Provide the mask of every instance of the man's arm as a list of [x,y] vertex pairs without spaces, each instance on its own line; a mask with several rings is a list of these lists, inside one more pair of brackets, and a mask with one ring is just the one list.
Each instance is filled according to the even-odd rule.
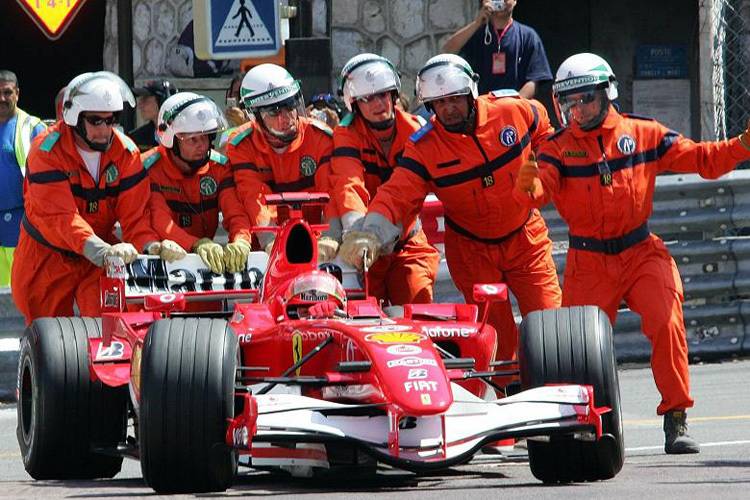
[[532,81],[527,81],[518,91],[521,96],[526,99],[531,99],[534,97],[536,90],[536,82]]
[[490,4],[490,0],[485,0],[479,10],[475,19],[455,33],[447,40],[443,48],[444,53],[457,54],[475,33],[479,29],[489,22]]

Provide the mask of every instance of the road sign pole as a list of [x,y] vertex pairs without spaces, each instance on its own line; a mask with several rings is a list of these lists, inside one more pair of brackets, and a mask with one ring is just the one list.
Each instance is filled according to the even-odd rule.
[[[118,47],[118,72],[122,79],[132,88],[134,84],[133,59],[132,6],[132,0],[117,0]],[[122,123],[123,128],[126,133],[132,129],[134,125],[134,110],[128,106],[124,106],[122,117]]]

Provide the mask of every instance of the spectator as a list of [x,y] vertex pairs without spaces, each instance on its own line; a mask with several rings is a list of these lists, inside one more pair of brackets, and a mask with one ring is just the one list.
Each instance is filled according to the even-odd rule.
[[664,415],[665,452],[669,454],[699,453],[699,444],[687,434],[686,409],[694,405],[689,390],[688,352],[682,307],[683,291],[678,269],[661,239],[648,231],[647,221],[652,212],[653,193],[656,175],[661,172],[696,173],[712,180],[732,170],[739,162],[750,158],[750,120],[744,133],[727,141],[694,143],[650,118],[620,115],[611,103],[618,95],[615,76],[607,62],[594,54],[583,53],[571,56],[558,69],[553,91],[556,111],[564,128],[540,147],[538,171],[534,160],[525,161],[519,172],[514,198],[528,206],[540,206],[552,200],[569,227],[569,249],[563,284],[563,305],[594,305],[603,309],[613,325],[621,300],[641,316],[643,332],[652,344],[651,367],[661,398],[656,414]]
[[63,86],[58,92],[55,98],[55,121],[59,121],[63,119],[62,117],[63,111],[63,100],[66,89],[67,91],[67,86]]
[[[151,187],[150,208],[152,225],[161,238],[173,240],[185,250],[196,252],[213,272],[220,275],[226,270],[231,273],[244,272],[251,245],[251,224],[237,196],[228,159],[210,148],[217,134],[228,126],[221,111],[211,99],[191,92],[179,92],[166,100],[159,112],[158,131],[161,145],[142,155],[144,165],[148,170]],[[229,234],[230,242],[225,247],[213,242],[219,221],[219,209],[223,215],[223,224]]]
[[325,123],[332,128],[337,126],[344,114],[344,109],[340,102],[330,93],[320,93],[315,95],[310,99],[310,104],[307,108],[308,116],[315,118]]
[[530,27],[513,20],[512,16],[517,0],[483,0],[475,19],[450,37],[445,43],[444,51],[448,53],[457,53],[469,62],[479,75],[479,93],[483,94],[498,89],[513,89],[518,91],[522,97],[529,99],[534,97],[539,83],[552,80],[552,75],[542,42],[535,30]]
[[137,106],[142,120],[146,122],[144,125],[131,131],[129,135],[137,145],[140,151],[146,151],[154,147],[159,145],[156,128],[156,125],[160,108],[166,99],[178,91],[168,80],[162,79],[153,79],[145,82],[143,86],[134,90],[134,93],[137,97]]
[[226,101],[225,116],[231,127],[236,127],[246,123],[249,119],[244,109],[240,96],[240,90],[242,79],[242,75],[236,75],[231,81],[226,93]]
[[405,92],[399,92],[398,98],[396,102],[395,106],[403,111],[408,112],[410,111],[411,100]]
[[0,145],[2,149],[0,156],[0,213],[2,217],[0,224],[0,286],[10,286],[10,278],[14,252],[18,242],[21,221],[24,213],[23,185],[26,168],[26,161],[32,139],[45,130],[45,126],[39,118],[29,115],[17,106],[20,93],[17,77],[12,71],[0,70]]
[[[107,256],[121,257],[126,264],[132,262],[141,251],[170,260],[174,258],[170,251],[177,243],[159,241],[150,224],[146,207],[150,191],[136,147],[129,138],[115,129],[125,101],[134,106],[135,100],[129,88],[117,75],[104,71],[79,75],[69,83],[63,102],[63,120],[43,132],[32,144],[28,158],[28,171],[25,187],[25,209],[16,258],[12,269],[13,295],[16,306],[25,316],[27,323],[44,316],[72,316],[74,299],[83,316],[99,316],[101,311],[99,279]],[[125,242],[118,242],[114,236],[115,225],[119,220]]]

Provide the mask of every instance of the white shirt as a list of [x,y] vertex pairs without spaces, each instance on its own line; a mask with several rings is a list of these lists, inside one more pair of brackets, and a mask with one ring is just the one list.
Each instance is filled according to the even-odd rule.
[[81,148],[77,146],[76,147],[87,168],[95,182],[98,183],[99,181],[99,169],[101,157],[102,153],[95,151],[86,151]]

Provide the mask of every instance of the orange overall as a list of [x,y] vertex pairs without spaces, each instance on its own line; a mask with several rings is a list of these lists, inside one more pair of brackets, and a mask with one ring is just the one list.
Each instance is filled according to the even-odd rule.
[[662,398],[657,410],[660,415],[672,409],[682,410],[694,404],[690,396],[686,334],[682,310],[683,290],[677,266],[660,238],[649,232],[646,223],[651,214],[656,175],[662,172],[698,173],[705,178],[716,178],[732,170],[738,162],[750,157],[750,153],[736,139],[714,143],[695,143],[649,118],[621,115],[611,108],[601,127],[585,133],[574,125],[549,138],[538,153],[539,178],[531,195],[516,188],[514,198],[528,201],[530,206],[540,206],[552,199],[562,217],[569,225],[570,243],[563,285],[563,304],[567,306],[594,304],[604,310],[614,325],[618,308],[622,300],[642,318],[642,328],[652,345],[651,365],[655,381]]
[[[532,311],[560,306],[561,295],[546,225],[537,210],[530,210],[513,199],[511,194],[516,173],[521,163],[552,131],[546,111],[535,103],[518,97],[500,97],[491,93],[477,98],[477,126],[473,135],[447,132],[434,116],[428,125],[413,134],[390,180],[381,186],[369,207],[369,212],[378,212],[394,224],[418,215],[427,193],[433,192],[443,204],[445,225],[445,255],[453,281],[469,303],[473,303],[473,284],[504,281],[516,297],[522,314]],[[496,359],[514,359],[517,353],[518,333],[509,302],[492,305],[488,322],[497,329],[499,338]]]
[[151,197],[149,203],[152,225],[162,239],[172,239],[189,252],[200,238],[214,238],[217,229],[220,209],[223,215],[223,224],[229,235],[229,241],[232,242],[239,238],[251,243],[251,224],[242,204],[237,196],[231,171],[226,157],[212,150],[208,163],[189,176],[185,175],[171,159],[171,155],[163,145],[142,154],[143,165],[148,171],[148,175],[151,186]]
[[33,142],[27,162],[27,175],[24,182],[25,215],[12,272],[12,291],[16,307],[25,315],[27,323],[44,316],[72,316],[74,298],[83,316],[98,316],[100,312],[99,279],[103,271],[83,256],[84,242],[93,234],[112,244],[117,242],[114,233],[116,221],[120,221],[124,241],[131,243],[142,253],[148,244],[160,240],[151,227],[146,204],[149,196],[149,184],[136,147],[126,136],[115,133],[111,146],[100,156],[99,181],[95,182],[76,149],[73,128],[58,121],[54,126],[38,136]]
[[[398,158],[402,156],[405,145],[411,135],[422,126],[416,116],[395,108],[395,133],[388,154],[384,152],[382,146],[359,114],[349,114],[334,131],[334,146],[331,172],[332,200],[344,223],[344,229],[350,229],[347,221],[348,213],[358,217],[365,215],[368,205],[380,186],[390,178]],[[419,222],[414,218],[405,222],[398,250],[377,259],[369,270],[369,291],[378,299],[394,305],[401,305],[409,303],[430,303],[433,297],[432,288],[439,265],[439,252],[429,244]]]

